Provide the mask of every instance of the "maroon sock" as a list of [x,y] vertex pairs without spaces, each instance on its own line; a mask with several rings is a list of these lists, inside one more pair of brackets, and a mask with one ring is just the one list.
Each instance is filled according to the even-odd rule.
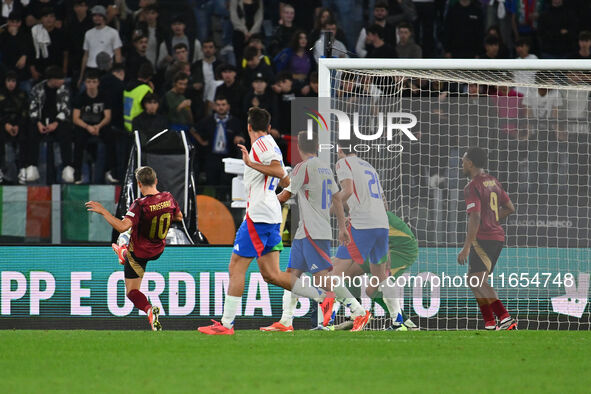
[[479,307],[485,323],[485,326],[495,326],[496,324],[491,305],[487,304],[485,305],[480,305]]
[[497,300],[493,302],[490,306],[499,319],[501,321],[511,316],[509,314],[500,300]]
[[133,303],[138,309],[148,313],[149,309],[152,307],[145,295],[140,291],[136,289],[132,289],[127,295],[127,296]]

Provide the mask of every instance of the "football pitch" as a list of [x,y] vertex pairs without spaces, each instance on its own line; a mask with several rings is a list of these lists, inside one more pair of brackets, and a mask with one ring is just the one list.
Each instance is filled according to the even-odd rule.
[[147,331],[0,331],[0,374],[3,393],[77,392],[238,392],[242,393],[334,392],[587,392],[591,383],[590,366],[591,334],[587,332],[543,331],[488,332],[479,331],[434,332],[324,332],[264,333],[256,331],[238,331],[236,335],[211,337],[192,331],[165,331],[156,333]]

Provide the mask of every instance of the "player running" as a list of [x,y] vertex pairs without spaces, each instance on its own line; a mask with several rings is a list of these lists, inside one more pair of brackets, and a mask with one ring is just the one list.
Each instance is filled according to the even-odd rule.
[[[335,206],[334,210],[337,215],[339,225],[345,230],[345,216],[331,167],[318,158],[318,145],[317,134],[308,140],[307,131],[301,131],[298,135],[298,148],[302,161],[292,171],[290,185],[277,196],[279,202],[284,203],[293,195],[297,195],[300,221],[291,247],[290,258],[287,271],[291,273],[295,278],[299,278],[303,273],[308,272],[320,280],[314,281],[321,283],[326,290],[333,290],[338,298],[349,299],[353,297],[347,288],[341,284],[332,289],[330,280],[322,280],[328,277],[332,267],[330,248],[332,237],[332,228],[330,222],[330,215],[331,203]],[[267,327],[262,327],[260,331],[277,331],[288,332],[293,331],[293,314],[298,301],[298,297],[285,289],[283,300],[283,312],[281,320]],[[328,297],[322,304],[324,315],[323,325],[327,326],[332,314],[333,297]],[[358,331],[363,328],[365,314],[357,318],[353,323],[352,331]]]
[[[395,298],[395,289],[386,282],[389,275],[389,265],[387,261],[389,225],[384,196],[377,173],[372,165],[358,157],[352,148],[347,154],[339,145],[338,155],[339,159],[336,165],[336,173],[341,186],[342,200],[346,203],[350,216],[350,222],[347,230],[340,229],[339,238],[344,244],[339,247],[334,260],[335,274],[339,276],[348,271],[354,263],[361,265],[367,260],[371,274],[379,278],[381,290],[386,298]],[[344,305],[351,309],[353,319],[363,315],[364,327],[371,318],[371,313],[364,310],[354,298],[350,298],[344,301]],[[345,242],[345,231],[349,232],[350,242]],[[350,144],[354,146],[355,139],[350,140]]]
[[[480,308],[487,330],[510,330],[517,329],[516,321],[509,314],[495,291],[488,282],[488,277],[493,271],[505,240],[505,233],[499,222],[515,211],[513,204],[497,179],[483,170],[487,164],[487,153],[483,148],[471,147],[464,155],[462,159],[463,173],[472,179],[464,189],[464,194],[467,212],[469,216],[467,234],[463,248],[459,254],[457,260],[460,265],[465,264],[469,257],[468,281]],[[495,314],[498,318],[500,323],[496,325]]]
[[157,179],[156,172],[150,167],[145,166],[137,169],[135,175],[142,197],[135,200],[122,220],[115,217],[104,208],[99,202],[91,201],[85,203],[88,211],[99,213],[117,231],[122,234],[131,228],[131,235],[129,246],[113,246],[119,258],[120,263],[124,264],[124,275],[127,296],[139,310],[143,311],[147,314],[152,330],[157,331],[163,330],[159,318],[160,308],[151,305],[145,295],[139,290],[148,261],[158,259],[165,248],[165,240],[172,221],[181,221],[183,216],[176,201],[169,192],[158,192],[157,187]]
[[246,270],[255,257],[264,281],[292,291],[301,296],[321,300],[324,296],[324,292],[310,286],[304,287],[300,279],[296,279],[293,284],[290,273],[281,271],[279,267],[279,253],[283,248],[281,240],[280,227],[282,220],[281,206],[275,191],[278,185],[282,187],[289,187],[290,179],[283,163],[281,151],[270,134],[270,115],[266,110],[252,107],[248,113],[248,131],[252,146],[250,154],[243,145],[238,145],[242,151],[245,166],[244,181],[248,197],[245,219],[237,232],[229,268],[229,283],[221,323],[214,320],[213,325],[197,328],[202,333],[212,335],[234,335],[233,324],[244,289]]

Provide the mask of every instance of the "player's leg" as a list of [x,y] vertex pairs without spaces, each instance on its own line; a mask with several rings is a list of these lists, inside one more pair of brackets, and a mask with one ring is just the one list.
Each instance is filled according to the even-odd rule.
[[496,330],[496,319],[491,304],[498,299],[496,292],[490,285],[488,281],[489,272],[493,269],[493,263],[489,255],[482,248],[478,241],[475,241],[471,247],[469,257],[468,284],[475,297],[482,315],[485,325],[485,329],[490,330]]
[[235,317],[237,314],[237,309],[240,303],[244,290],[246,273],[249,266],[252,261],[252,257],[242,257],[233,252],[229,266],[229,281],[227,294],[224,303],[223,315],[221,321],[223,326],[229,329],[233,327]]
[[128,247],[130,236],[131,229],[127,231],[120,234],[117,240],[117,243],[112,243],[112,247],[114,251],[118,257],[119,262],[121,265],[125,265],[126,255],[128,251]]
[[145,271],[147,261],[138,259],[136,259],[130,252],[126,257],[124,268],[124,274],[127,298],[131,300],[135,307],[143,311],[147,314],[150,325],[153,331],[159,331],[163,329],[159,320],[159,308],[151,305],[145,295],[140,290],[140,288]]
[[498,328],[502,330],[512,330],[517,328],[517,325],[515,321],[510,315],[498,297],[497,293],[488,282],[488,277],[495,267],[503,247],[503,242],[491,240],[479,240],[474,243],[472,248],[474,249],[476,254],[489,266],[486,277],[483,278],[481,296],[487,300],[493,313],[497,316],[499,323]]
[[[292,325],[294,312],[298,302],[298,296],[292,293],[291,291],[284,289],[282,300],[282,316],[278,323],[276,322],[269,326],[260,328],[261,331],[271,331],[290,332],[294,330]],[[288,267],[286,270],[286,272],[293,276],[300,276],[302,271],[298,272],[292,268]],[[291,254],[290,257],[291,260]]]

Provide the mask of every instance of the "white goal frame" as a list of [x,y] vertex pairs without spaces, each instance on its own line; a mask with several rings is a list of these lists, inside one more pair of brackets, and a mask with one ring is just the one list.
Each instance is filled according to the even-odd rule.
[[[351,58],[320,58],[318,64],[319,98],[324,100],[319,100],[319,112],[323,112],[329,102],[326,98],[331,98],[331,93],[334,89],[331,79],[332,70],[353,71],[405,70],[440,71],[491,71],[495,72],[510,71],[550,71],[554,72],[581,71],[591,73],[591,60],[565,59],[497,59],[493,60],[487,59],[373,59]],[[319,133],[319,144],[330,144],[330,133]],[[331,163],[330,151],[320,151],[320,157],[326,162]],[[581,90],[591,90],[591,85],[588,89],[577,88]],[[497,85],[507,85],[499,81]],[[438,75],[433,75],[433,79],[437,79]],[[569,89],[566,85],[561,88]],[[540,83],[541,87],[547,83]]]

